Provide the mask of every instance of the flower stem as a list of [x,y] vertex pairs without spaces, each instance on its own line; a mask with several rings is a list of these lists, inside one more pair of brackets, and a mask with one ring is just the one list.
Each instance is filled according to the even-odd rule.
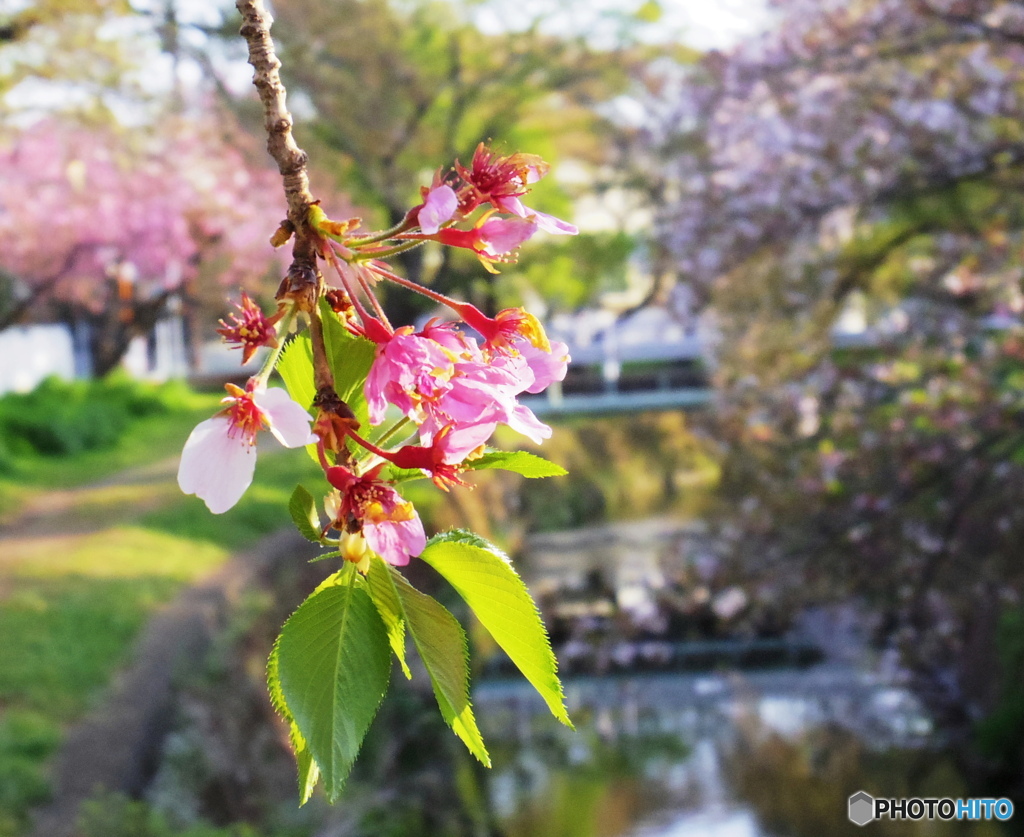
[[329,244],[324,249],[327,257],[342,283],[345,290],[351,299],[361,319],[365,323],[371,318],[359,298],[356,289],[351,284],[345,275],[337,255]]
[[354,254],[354,258],[359,261],[364,261],[372,259],[387,258],[410,250],[423,245],[423,240],[415,240],[391,247],[367,252],[357,251]]
[[461,313],[457,301],[417,283],[400,276],[376,264],[367,264],[368,268],[382,277],[409,289],[450,308],[457,313]]
[[413,422],[407,417],[403,417],[377,439],[376,443],[369,443],[352,433],[348,434],[369,453],[357,461],[362,472],[369,470],[375,465],[378,460],[387,461],[388,457],[381,455],[384,446],[406,429]]
[[412,423],[411,419],[407,417],[403,417],[377,439],[376,445],[382,447]]
[[265,385],[277,364],[285,344],[284,338],[291,329],[297,314],[296,306],[292,304],[287,307],[277,325],[278,340],[277,344],[266,357],[259,371],[252,379],[256,385]]
[[387,240],[403,232],[411,227],[404,218],[403,220],[394,226],[386,230],[375,233],[369,236],[363,237],[346,239],[345,246],[352,248],[356,248],[365,245]]
[[357,277],[361,287],[371,303],[378,317],[390,333],[394,330],[381,304],[374,293],[371,282],[367,279],[364,268],[361,265],[357,270]]

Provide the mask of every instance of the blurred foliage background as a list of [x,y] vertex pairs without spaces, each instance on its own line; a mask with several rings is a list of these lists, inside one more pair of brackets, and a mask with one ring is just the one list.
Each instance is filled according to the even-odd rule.
[[[1001,0],[779,0],[715,6],[742,20],[728,36],[697,38],[674,2],[492,4],[486,0],[295,0],[277,5],[275,31],[300,145],[310,153],[315,191],[333,217],[358,216],[371,229],[398,221],[436,170],[469,159],[477,142],[539,154],[554,164],[533,205],[580,224],[579,238],[531,243],[499,276],[483,275],[474,259],[427,246],[402,255],[404,274],[490,310],[524,303],[549,321],[579,322],[600,311],[612,330],[651,308],[677,313],[680,294],[705,351],[699,370],[714,396],[703,411],[564,419],[546,454],[571,470],[561,483],[507,484],[489,473],[474,492],[448,503],[417,497],[437,526],[467,523],[514,546],[524,535],[662,515],[702,522],[703,546],[757,608],[794,617],[814,604],[855,608],[873,660],[886,659],[930,714],[943,769],[907,768],[908,784],[1024,801],[1024,578],[1019,557],[1024,527],[1024,426],[1021,421],[1024,292],[1024,3]],[[5,529],[0,575],[0,836],[24,833],[31,806],[46,798],[45,766],[65,727],[99,694],[149,613],[236,548],[285,521],[270,510],[309,463],[260,462],[264,488],[215,527],[165,487],[50,498],[133,466],[159,465],[215,400],[172,382],[158,388],[130,380],[119,367],[169,316],[180,320],[187,368],[217,380],[203,348],[239,286],[269,303],[284,264],[267,242],[284,211],[278,175],[270,169],[232,8],[173,0],[12,0],[0,5],[0,340],[30,325],[62,324],[75,348],[75,371],[98,380],[45,381],[34,391],[0,397],[0,503]],[[757,785],[758,766],[785,762],[789,785],[829,806],[854,787],[859,763],[894,784],[894,762],[824,733],[798,744],[749,736],[728,770],[769,827],[811,834],[821,822]],[[134,803],[118,800],[87,811],[86,834],[166,835],[175,827]],[[32,525],[89,529],[49,564],[25,542]],[[461,833],[499,828],[473,806],[473,773],[458,766]],[[81,672],[69,667],[79,634],[60,620],[74,617],[97,642]],[[432,313],[398,293],[386,305],[403,322]],[[369,775],[403,760],[383,744]],[[308,823],[276,823],[281,835],[314,833]],[[0,371],[16,371],[27,359],[6,355]],[[257,641],[239,655],[251,663],[263,650]]]

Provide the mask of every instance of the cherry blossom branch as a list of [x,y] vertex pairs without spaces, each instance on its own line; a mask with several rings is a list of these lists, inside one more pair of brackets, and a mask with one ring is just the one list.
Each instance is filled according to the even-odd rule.
[[307,237],[304,233],[308,209],[314,200],[309,189],[307,166],[309,156],[296,144],[292,134],[293,119],[286,105],[286,91],[280,79],[279,71],[281,63],[276,54],[270,31],[273,19],[261,0],[237,0],[236,7],[244,20],[240,33],[248,45],[249,62],[254,68],[253,83],[257,90],[264,109],[264,122],[268,137],[267,149],[282,174],[288,206],[288,217],[295,229],[297,243]]
[[[513,260],[515,249],[544,223],[558,233],[576,232],[570,224],[523,208],[517,197],[549,168],[536,154],[497,155],[481,143],[469,169],[459,168],[449,182],[435,181],[397,227],[359,239],[345,237],[360,221],[330,219],[309,194],[305,154],[295,144],[269,31],[271,20],[259,0],[238,0],[256,85],[264,106],[269,150],[283,175],[289,215],[270,240],[277,247],[293,238],[293,260],[277,293],[277,312],[268,317],[247,295],[218,330],[228,343],[244,349],[243,363],[261,346],[273,347],[262,367],[243,389],[229,382],[221,411],[199,424],[186,441],[178,469],[178,485],[218,515],[235,506],[253,480],[258,432],[266,429],[287,448],[314,446],[328,488],[321,504],[328,520],[321,522],[318,499],[300,484],[287,505],[300,534],[329,551],[312,559],[341,558],[335,578],[349,587],[381,571],[391,592],[404,590],[405,580],[390,569],[451,548],[472,550],[485,578],[503,586],[521,583],[498,550],[476,536],[466,545],[463,532],[438,536],[429,545],[419,513],[394,487],[423,473],[441,490],[470,486],[461,476],[500,424],[509,424],[538,443],[553,432],[516,398],[564,378],[569,357],[564,343],[553,348],[536,318],[523,309],[505,309],[490,319],[472,305],[443,296],[388,271],[381,260],[429,240],[473,250],[485,268]],[[268,667],[268,688],[298,750],[309,741],[310,767],[300,767],[303,804],[308,798],[322,765],[328,800],[336,800],[350,764],[338,764],[335,722],[340,713],[350,713],[357,747],[377,708],[358,696],[380,693],[393,650],[407,674],[403,649],[383,642],[391,612],[369,596],[363,601],[380,611],[381,619],[364,620],[351,591],[337,596],[323,585],[284,627]],[[554,669],[554,657],[533,603],[499,600],[496,618],[474,611],[484,625],[512,625],[494,636],[501,647],[540,648],[542,697],[558,719],[571,726]],[[344,672],[352,683],[327,705],[290,686],[293,672],[304,683],[325,661],[302,652],[326,632],[336,636],[338,620],[358,620],[337,646],[334,662],[351,657],[350,648],[369,649],[372,655]],[[424,653],[423,662],[443,705],[464,698],[470,673],[461,632],[454,625],[430,631],[431,654]],[[380,276],[452,307],[465,325],[431,322],[419,333],[412,324],[392,328],[374,288]],[[308,324],[312,364],[301,350],[276,367],[289,390],[267,386],[267,379],[284,350],[286,334],[300,313]],[[462,712],[452,727],[485,766],[491,762],[472,716]],[[461,666],[443,687],[433,660],[451,659]],[[484,203],[493,207],[471,230],[455,227]],[[496,451],[499,466],[525,473],[514,453]],[[320,258],[336,271],[341,286],[326,290]],[[370,442],[392,405],[403,416]],[[360,415],[338,394],[337,379],[346,398],[363,396]],[[417,238],[397,238],[403,231],[419,228]],[[309,374],[316,390],[309,404]],[[499,211],[514,218],[490,218]],[[551,463],[547,473],[563,472]]]
[[288,221],[294,234],[293,261],[287,276],[278,291],[277,298],[291,298],[299,308],[309,314],[315,381],[319,398],[334,395],[333,378],[327,357],[317,303],[323,287],[323,280],[317,265],[317,243],[319,239],[308,223],[308,213],[315,201],[309,189],[308,168],[308,155],[297,145],[292,134],[293,119],[286,105],[286,90],[279,76],[280,63],[269,31],[273,20],[261,0],[237,0],[236,6],[244,21],[239,33],[247,43],[250,63],[254,69],[253,83],[257,90],[264,109],[264,124],[268,136],[267,149],[282,175],[288,208]]

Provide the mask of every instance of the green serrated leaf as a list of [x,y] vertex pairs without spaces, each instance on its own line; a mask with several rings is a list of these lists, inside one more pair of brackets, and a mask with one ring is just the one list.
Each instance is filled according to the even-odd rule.
[[291,398],[308,410],[311,406],[316,393],[313,381],[312,350],[310,336],[306,333],[301,333],[292,338],[285,347],[276,365],[276,370],[284,382]]
[[464,543],[479,547],[491,552],[511,567],[511,558],[501,549],[483,537],[470,530],[459,528],[453,528],[445,532],[440,533],[430,538],[427,545],[442,543]]
[[320,310],[327,353],[335,379],[335,389],[339,397],[347,403],[362,426],[368,425],[369,415],[364,389],[364,385],[376,353],[376,344],[365,338],[351,333],[342,323],[324,298],[320,300]]
[[493,469],[501,469],[511,471],[528,478],[543,478],[567,475],[567,471],[560,466],[534,454],[524,451],[491,451],[478,458],[465,463],[468,470]]
[[452,614],[433,598],[417,590],[396,570],[378,559],[373,562],[381,564],[388,576],[417,649],[429,675],[442,716],[475,757],[486,766],[491,767],[490,758],[473,714],[469,697],[468,643],[465,632]]
[[[313,382],[312,349],[310,336],[304,332],[293,337],[285,347],[275,369],[284,382],[290,396],[295,401],[310,411],[316,392]],[[308,455],[319,464],[316,443],[304,446]]]
[[389,643],[407,679],[411,679],[411,672],[408,667],[405,655],[405,617],[384,561],[376,556],[370,562],[370,567],[366,578],[370,595],[387,630]]
[[[320,779],[320,770],[301,734],[296,723],[293,720],[290,724],[290,733],[296,757],[297,767],[297,776],[300,798],[300,806],[309,801]],[[296,740],[301,741],[302,747],[296,746]]]
[[345,563],[341,569],[330,575],[320,582],[313,592],[314,593],[326,588],[336,586],[341,586],[350,583],[349,574],[351,571],[351,565]]
[[368,593],[354,580],[355,570],[350,565],[341,571],[343,583],[324,587],[313,593],[284,624],[277,646],[280,692],[323,778],[328,799],[332,803],[337,799],[364,737],[387,689],[390,672],[390,653],[386,630]]
[[561,684],[557,676],[557,665],[545,627],[525,585],[502,552],[478,536],[463,530],[456,530],[431,538],[421,557],[444,577],[467,603],[481,623],[543,698],[556,719],[572,728],[565,706]]
[[305,804],[311,797],[319,778],[319,769],[312,757],[307,744],[286,704],[281,688],[278,661],[278,638],[273,647],[267,666],[267,681],[271,702],[275,709],[289,725],[289,736],[297,764],[298,781],[300,800],[300,806]]
[[312,558],[308,559],[308,563],[314,563],[325,560],[343,556],[341,550],[333,550],[328,552],[320,554]]
[[301,485],[297,485],[293,492],[289,501],[289,513],[299,532],[307,540],[318,543],[322,541],[322,530],[314,499],[311,493]]

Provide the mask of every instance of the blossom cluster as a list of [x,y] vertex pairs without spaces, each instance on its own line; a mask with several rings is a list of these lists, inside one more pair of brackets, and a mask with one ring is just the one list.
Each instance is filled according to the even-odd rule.
[[[569,359],[566,344],[549,341],[539,320],[522,308],[505,309],[490,317],[469,303],[442,295],[393,272],[386,259],[429,241],[473,251],[487,270],[514,260],[517,247],[538,231],[574,235],[573,225],[526,207],[520,200],[549,167],[538,156],[518,153],[502,156],[481,143],[468,166],[457,163],[447,174],[438,172],[400,224],[388,231],[358,235],[359,220],[333,221],[316,205],[310,206],[308,222],[318,258],[333,269],[336,285],[317,284],[319,291],[351,335],[373,345],[373,360],[363,382],[369,428],[364,427],[330,384],[315,376],[316,396],[310,406],[297,403],[283,389],[266,386],[290,330],[305,318],[313,329],[322,328],[321,309],[279,291],[279,310],[268,318],[247,296],[219,331],[227,342],[241,348],[246,361],[261,347],[271,347],[266,362],[244,389],[230,384],[222,412],[197,426],[185,444],[179,471],[180,488],[203,499],[213,513],[234,507],[253,479],[258,431],[265,428],[286,447],[314,445],[330,490],[323,500],[329,521],[318,538],[365,571],[374,553],[393,565],[405,565],[425,548],[426,536],[416,510],[395,488],[403,473],[418,471],[444,490],[466,484],[461,475],[482,452],[498,425],[506,425],[538,444],[552,433],[517,397],[537,393],[564,377]],[[447,310],[453,319],[435,317],[421,327],[391,324],[374,290],[384,280],[424,295]],[[314,356],[324,341],[313,339],[313,366],[323,371],[327,359]],[[278,245],[294,231],[286,229],[274,237]]]

